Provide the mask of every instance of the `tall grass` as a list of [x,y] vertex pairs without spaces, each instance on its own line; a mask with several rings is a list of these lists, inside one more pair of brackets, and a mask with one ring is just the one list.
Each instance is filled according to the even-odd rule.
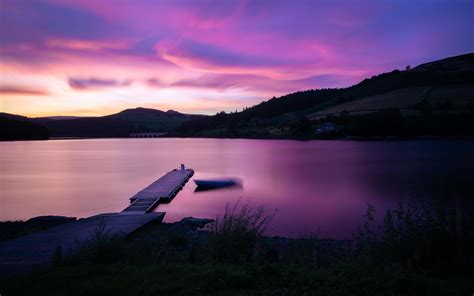
[[269,215],[265,214],[263,206],[253,208],[249,206],[249,203],[241,204],[240,198],[232,207],[227,203],[223,217],[217,217],[213,228],[213,232],[209,242],[209,247],[211,258],[218,262],[239,263],[248,262],[256,255],[258,239],[265,235],[269,225],[275,214]]
[[[268,226],[275,214],[267,215],[262,207],[251,208],[248,202],[243,204],[239,201],[235,204],[226,206],[223,216],[217,218],[211,232],[201,233],[198,238],[180,223],[158,225],[119,241],[105,228],[105,223],[95,230],[89,240],[80,244],[80,251],[72,262],[76,266],[62,265],[44,275],[28,278],[24,282],[29,284],[0,282],[3,286],[11,285],[7,292],[33,285],[38,290],[50,292],[43,287],[59,291],[56,295],[62,295],[72,291],[78,293],[103,289],[111,294],[121,293],[179,295],[234,295],[238,292],[242,295],[468,295],[472,292],[473,261],[472,242],[472,223],[464,230],[468,247],[464,253],[457,252],[459,237],[456,230],[451,224],[454,215],[434,210],[432,206],[421,201],[413,201],[399,204],[397,208],[387,211],[381,224],[375,224],[375,207],[368,205],[360,230],[352,241],[338,241],[311,236],[298,239],[268,237]],[[82,285],[81,277],[96,286]],[[83,286],[87,288],[82,291],[76,289]]]
[[[340,241],[310,236],[299,239],[271,238],[267,236],[268,227],[276,213],[267,214],[262,206],[250,207],[249,202],[243,203],[239,200],[233,205],[227,204],[223,215],[216,218],[210,232],[200,236],[192,235],[179,225],[161,228],[133,240],[127,239],[123,242],[107,230],[104,223],[97,228],[88,240],[78,243],[79,252],[66,261],[101,263],[113,262],[134,263],[140,262],[169,263],[199,263],[208,262],[238,264],[243,263],[305,265],[315,268],[325,268],[340,264],[369,270],[373,268],[391,268],[399,270],[428,270],[442,272],[446,270],[459,270],[473,267],[473,233],[471,228],[465,229],[466,235],[463,242],[466,247],[461,253],[458,248],[460,244],[456,229],[450,223],[453,219],[441,211],[435,211],[431,205],[420,200],[413,200],[404,203],[400,202],[396,208],[387,211],[381,224],[376,224],[375,218],[376,208],[368,204],[363,223],[358,232],[351,241]],[[64,259],[57,255],[54,262],[60,262]]]
[[405,203],[400,202],[395,210],[387,210],[382,225],[376,225],[374,221],[375,207],[368,205],[363,226],[354,240],[354,250],[353,259],[360,264],[372,266],[387,266],[413,270],[432,269],[459,268],[463,263],[464,258],[460,258],[457,249],[458,244],[455,232],[450,227],[446,215],[441,212],[435,212],[432,206],[421,200],[411,200]]

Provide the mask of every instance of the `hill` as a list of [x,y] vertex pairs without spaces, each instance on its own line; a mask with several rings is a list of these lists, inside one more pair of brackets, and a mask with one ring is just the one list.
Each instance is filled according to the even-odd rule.
[[[60,116],[33,118],[4,113],[0,114],[2,125],[0,138],[4,140],[15,139],[27,139],[34,138],[34,132],[38,133],[38,137],[44,139],[44,132],[52,137],[129,137],[130,133],[153,132],[172,132],[185,122],[204,117],[203,115],[194,115],[184,114],[173,110],[163,111],[154,109],[140,108],[134,109],[127,109],[115,114],[98,117],[82,117]],[[26,133],[29,128],[31,130],[31,134]],[[39,131],[41,126],[42,132]]]
[[25,140],[45,140],[49,138],[49,134],[47,128],[39,124],[30,121],[28,118],[21,116],[4,113],[0,113],[0,141]]
[[34,119],[47,120],[60,120],[75,119],[82,118],[79,116],[50,116],[46,117],[38,117]]
[[56,120],[40,119],[48,129],[52,137],[128,137],[130,133],[151,132],[172,132],[184,122],[202,117],[202,115],[192,115],[180,113],[172,110],[166,111],[144,108],[137,108],[133,109],[127,109],[115,114],[98,117],[89,117],[70,119]]
[[[474,124],[472,120],[474,105],[474,54],[471,53],[423,64],[403,71],[396,70],[371,77],[351,87],[339,89],[323,89],[303,91],[268,100],[240,112],[228,114],[222,112],[214,116],[195,120],[185,123],[179,130],[182,135],[192,136],[276,138],[295,137],[315,137],[314,131],[326,123],[334,123],[335,136],[376,136],[431,135],[474,135]],[[365,133],[359,129],[366,129],[368,125],[379,125],[379,130]],[[363,124],[355,123],[360,121],[367,122]],[[386,124],[391,128],[383,128]],[[394,123],[398,126],[395,130]]]
[[[46,127],[52,137],[128,137],[131,133],[152,132],[163,132],[172,135],[188,137],[231,137],[254,138],[303,138],[357,136],[369,137],[404,136],[474,136],[474,52],[423,64],[403,70],[395,70],[368,78],[351,87],[334,89],[317,89],[301,91],[268,100],[239,112],[229,113],[221,112],[213,116],[193,115],[185,114],[172,110],[165,111],[143,108],[127,109],[115,114],[98,117],[81,117],[59,116],[39,118],[12,117],[13,115],[3,117]],[[1,131],[12,134],[7,128],[12,127],[11,123]]]

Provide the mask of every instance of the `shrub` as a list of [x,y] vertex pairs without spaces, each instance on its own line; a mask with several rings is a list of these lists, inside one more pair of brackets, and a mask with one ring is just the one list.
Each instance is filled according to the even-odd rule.
[[260,237],[264,235],[268,225],[274,215],[266,215],[262,206],[255,208],[251,208],[248,203],[241,205],[239,200],[231,207],[227,203],[223,218],[217,217],[214,224],[213,233],[210,239],[209,244],[212,259],[221,262],[236,263],[249,262],[255,255],[257,242]]
[[460,261],[457,255],[457,244],[455,235],[448,226],[447,219],[441,214],[436,212],[426,202],[412,200],[407,203],[400,202],[397,209],[387,211],[381,226],[375,226],[374,221],[375,207],[368,205],[364,226],[354,240],[355,246],[355,258],[360,262],[366,265],[384,265],[397,266],[401,268],[418,269],[439,269],[456,267]]

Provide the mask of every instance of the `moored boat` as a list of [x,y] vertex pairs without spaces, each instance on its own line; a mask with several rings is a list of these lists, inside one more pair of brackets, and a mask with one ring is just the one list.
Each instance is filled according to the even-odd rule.
[[205,189],[219,188],[228,187],[238,185],[240,184],[240,180],[233,178],[220,178],[218,179],[208,179],[194,180],[194,181],[199,188],[207,188]]

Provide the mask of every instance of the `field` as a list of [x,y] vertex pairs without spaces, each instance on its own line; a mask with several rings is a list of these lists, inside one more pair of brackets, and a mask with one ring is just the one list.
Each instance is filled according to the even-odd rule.
[[456,111],[454,110],[465,111],[468,109],[468,105],[474,103],[474,85],[452,85],[448,86],[443,86],[435,88],[427,87],[419,87],[402,89],[390,92],[372,96],[340,104],[319,110],[306,116],[310,119],[318,119],[330,115],[339,115],[341,112],[348,111],[351,115],[372,113],[384,109],[402,109],[406,115],[411,115],[414,113],[409,110],[416,110],[415,106],[425,100],[435,109],[440,109],[447,101],[451,109],[446,111]]

